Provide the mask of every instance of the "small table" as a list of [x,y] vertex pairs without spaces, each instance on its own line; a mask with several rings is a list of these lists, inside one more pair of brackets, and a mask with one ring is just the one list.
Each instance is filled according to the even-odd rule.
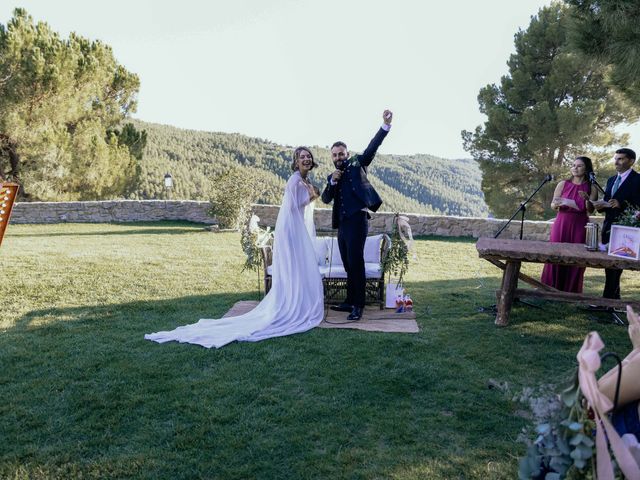
[[[580,267],[640,270],[640,261],[611,256],[604,252],[587,251],[584,244],[561,243],[537,241],[487,238],[480,238],[476,244],[479,257],[485,259],[503,270],[502,287],[496,291],[497,305],[496,326],[508,326],[511,307],[515,298],[532,297],[569,302],[588,304],[606,307],[615,307],[624,308],[627,304],[636,308],[640,307],[640,302],[610,299],[560,291],[547,285],[520,272],[521,262],[546,263]],[[517,289],[519,279],[535,287],[535,289]]]

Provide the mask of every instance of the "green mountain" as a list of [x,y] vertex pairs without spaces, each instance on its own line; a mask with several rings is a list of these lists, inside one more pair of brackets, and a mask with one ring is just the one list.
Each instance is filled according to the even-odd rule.
[[[261,177],[266,191],[257,202],[279,204],[287,178],[291,173],[290,166],[293,147],[280,145],[266,140],[235,134],[188,130],[134,120],[135,128],[147,130],[148,138],[141,166],[139,186],[129,198],[140,199],[167,198],[163,183],[164,173],[170,173],[174,180],[174,190],[168,194],[171,198],[201,200],[207,200],[215,186],[214,178],[232,166],[239,166]],[[384,200],[381,210],[418,213],[484,217],[489,213],[481,189],[481,174],[478,165],[471,159],[450,160],[424,154],[408,155],[383,155],[379,153],[369,169],[369,178]],[[322,147],[310,146],[320,167],[311,171],[311,179],[322,191],[328,175],[333,171],[329,149]]]

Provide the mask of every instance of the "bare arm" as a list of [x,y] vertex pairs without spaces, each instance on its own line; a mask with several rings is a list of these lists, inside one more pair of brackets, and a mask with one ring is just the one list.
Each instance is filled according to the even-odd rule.
[[597,200],[598,198],[598,192],[596,188],[592,188],[588,199],[586,202],[586,206],[588,213],[593,213],[594,211],[594,207],[593,202]]
[[592,188],[590,193],[583,191],[579,192],[580,197],[585,200],[585,207],[588,213],[593,213],[595,209],[594,207],[594,203],[597,199],[598,195],[597,189]]
[[305,182],[304,183],[309,193],[310,201],[311,203],[319,197],[319,189],[315,186],[309,183]]
[[557,185],[554,191],[553,198],[553,199],[550,205],[553,209],[557,211],[560,208],[561,204],[558,200],[561,196],[565,181],[560,181]]

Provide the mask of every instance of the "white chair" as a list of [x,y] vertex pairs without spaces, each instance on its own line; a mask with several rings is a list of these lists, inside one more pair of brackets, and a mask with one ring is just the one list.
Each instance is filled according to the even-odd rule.
[[[343,300],[346,295],[346,274],[338,248],[337,237],[316,237],[314,245],[314,249],[318,267],[323,279],[325,302],[338,302]],[[382,261],[385,257],[390,246],[390,240],[387,234],[380,234],[367,237],[364,250],[366,285],[366,303],[378,303],[383,310],[385,297],[384,272],[382,268]],[[264,280],[265,292],[268,292],[271,286],[271,267],[272,255],[271,246],[261,248],[264,271],[265,273]]]

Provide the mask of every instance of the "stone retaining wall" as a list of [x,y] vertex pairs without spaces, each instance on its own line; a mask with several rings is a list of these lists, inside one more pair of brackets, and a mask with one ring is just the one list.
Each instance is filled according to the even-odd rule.
[[[147,221],[178,220],[209,224],[215,224],[216,220],[207,215],[209,202],[148,200],[142,201],[122,200],[117,201],[67,202],[22,202],[15,205],[12,214],[11,223],[59,223],[63,222],[86,223],[130,222]],[[493,237],[506,220],[495,219],[415,214],[405,214],[408,218],[414,235],[423,235],[485,237]],[[524,238],[531,240],[548,240],[551,222],[543,221],[524,221]],[[374,213],[370,223],[370,233],[390,232],[394,213]],[[254,205],[254,212],[260,217],[261,226],[274,226],[279,206],[269,205]],[[320,208],[315,210],[315,219],[317,230],[322,232],[331,230],[331,209]],[[519,238],[520,220],[514,220],[509,227],[501,234],[501,238]],[[595,217],[595,221],[602,222],[602,217]]]
[[11,223],[59,223],[63,222],[86,223],[130,222],[170,220],[183,220],[208,224],[213,224],[217,222],[206,213],[209,207],[209,202],[191,201],[137,200],[120,200],[116,201],[62,202],[21,202],[14,205],[11,218]]
[[[430,235],[460,237],[493,237],[507,220],[497,219],[416,214],[403,213],[409,220],[413,235]],[[525,221],[523,238],[530,240],[549,240],[551,221]],[[370,221],[370,233],[390,232],[394,213],[374,213]],[[254,205],[254,211],[259,218],[261,226],[274,225],[278,210],[278,206],[266,205]],[[322,232],[331,230],[331,209],[315,209],[315,224],[318,231]],[[519,238],[520,222],[515,220],[501,233],[500,238]]]

